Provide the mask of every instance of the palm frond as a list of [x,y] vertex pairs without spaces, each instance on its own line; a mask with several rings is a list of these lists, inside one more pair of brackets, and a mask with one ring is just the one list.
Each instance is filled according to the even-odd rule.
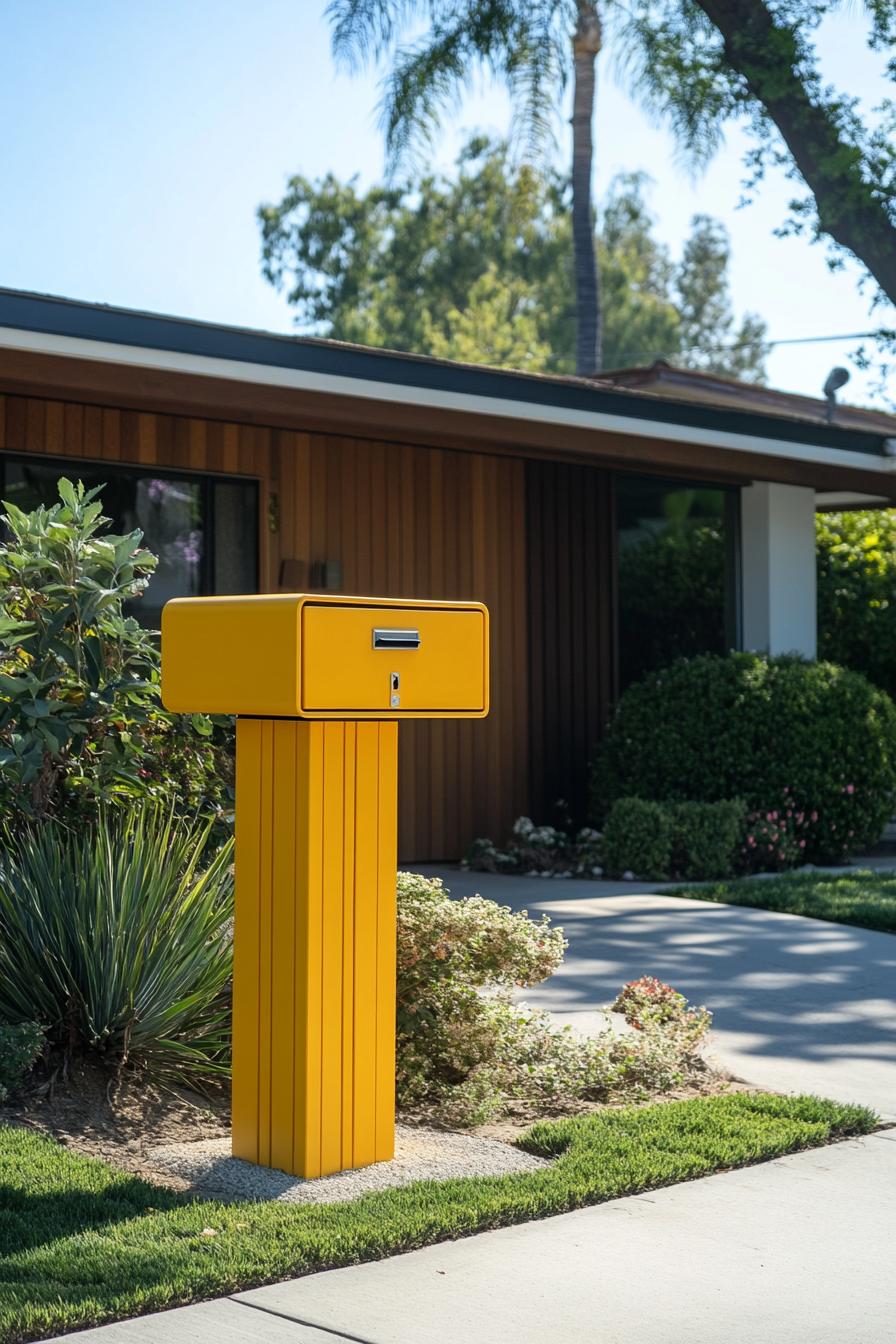
[[[527,4],[519,0],[470,0],[447,7],[430,4],[431,23],[424,36],[403,46],[395,40],[395,28],[389,27],[393,67],[386,79],[380,107],[390,167],[393,171],[419,147],[429,145],[442,118],[455,107],[479,73],[504,83],[510,92],[516,126],[523,129],[530,149],[541,147],[552,131],[559,97],[568,79],[571,57],[570,37],[575,6],[567,0],[560,4],[542,0]],[[372,0],[340,0],[347,4],[371,4]]]
[[403,29],[420,15],[431,14],[435,7],[430,0],[330,0],[324,12],[331,25],[331,43],[334,56],[350,70],[356,70],[372,60],[379,60],[388,53],[398,40]]
[[687,162],[700,167],[719,149],[723,134],[723,125],[733,110],[731,74],[725,62],[718,33],[700,8],[689,0],[633,0],[630,5],[613,10],[613,70],[654,118],[669,125]]

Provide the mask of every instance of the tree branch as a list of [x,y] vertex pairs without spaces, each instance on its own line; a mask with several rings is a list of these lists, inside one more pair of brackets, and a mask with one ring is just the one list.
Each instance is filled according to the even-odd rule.
[[750,95],[760,103],[780,133],[800,173],[815,198],[819,230],[863,262],[891,302],[896,303],[896,230],[885,199],[875,189],[862,148],[847,135],[837,104],[821,101],[798,71],[803,52],[795,30],[777,21],[763,0],[695,0],[723,38],[725,60],[744,81]]

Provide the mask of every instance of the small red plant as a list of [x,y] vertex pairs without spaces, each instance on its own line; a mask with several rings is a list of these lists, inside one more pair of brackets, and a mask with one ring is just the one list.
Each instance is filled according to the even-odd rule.
[[630,1024],[641,1031],[650,1024],[661,1024],[682,1018],[687,1010],[687,1001],[684,996],[669,985],[651,976],[644,976],[626,984],[612,1005],[610,1010],[622,1013]]

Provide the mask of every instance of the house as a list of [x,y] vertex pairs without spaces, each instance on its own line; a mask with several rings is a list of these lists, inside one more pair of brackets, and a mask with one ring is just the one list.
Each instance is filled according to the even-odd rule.
[[[483,723],[409,723],[402,727],[400,852],[403,860],[454,859],[476,835],[502,836],[521,812],[546,820],[559,796],[580,816],[586,806],[589,757],[621,685],[674,653],[740,647],[815,654],[814,511],[896,500],[896,418],[818,402],[663,366],[612,372],[593,380],[517,373],[2,290],[0,294],[0,488],[24,508],[53,497],[60,473],[103,484],[106,507],[118,526],[140,526],[162,562],[142,605],[142,619],[155,623],[162,603],[173,594],[292,590],[485,600],[492,612],[492,713]],[[670,599],[662,547],[678,547],[689,597]]]

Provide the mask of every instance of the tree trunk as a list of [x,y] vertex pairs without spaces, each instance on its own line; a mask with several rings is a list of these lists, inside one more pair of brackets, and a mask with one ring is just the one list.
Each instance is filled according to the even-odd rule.
[[764,107],[786,144],[799,171],[815,199],[820,230],[863,262],[891,302],[896,303],[896,234],[884,200],[875,194],[875,184],[867,179],[861,150],[843,137],[830,109],[815,101],[798,73],[798,48],[792,28],[776,21],[763,0],[697,0],[698,4],[722,36],[726,61],[743,79],[751,95]]
[[578,19],[573,41],[574,67],[572,196],[572,211],[576,300],[576,373],[589,377],[600,369],[602,356],[602,320],[591,191],[593,163],[592,131],[595,93],[595,65],[602,43],[601,24],[596,4],[578,0]]

